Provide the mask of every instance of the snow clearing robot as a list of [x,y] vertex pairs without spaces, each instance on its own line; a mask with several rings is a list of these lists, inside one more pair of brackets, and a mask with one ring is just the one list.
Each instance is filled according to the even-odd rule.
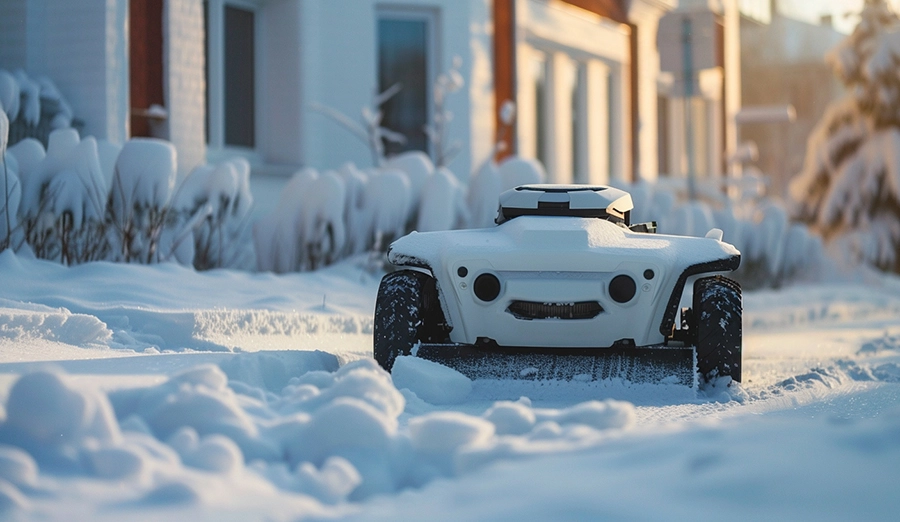
[[740,265],[740,253],[715,228],[704,238],[656,234],[656,223],[630,224],[631,196],[627,192],[607,186],[527,185],[502,193],[495,228],[408,234],[391,244],[387,258],[397,269],[383,277],[377,296],[374,321],[374,357],[388,372],[399,355],[413,355],[449,366],[474,379],[511,379],[593,380],[617,378],[632,382],[661,382],[691,386],[723,376],[741,381],[742,309],[740,285],[722,276]]

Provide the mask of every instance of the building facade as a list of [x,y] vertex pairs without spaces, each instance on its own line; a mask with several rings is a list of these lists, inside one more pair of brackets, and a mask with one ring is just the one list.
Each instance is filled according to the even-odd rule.
[[[179,151],[179,171],[183,174],[200,163],[239,154],[251,160],[255,174],[287,175],[302,166],[336,168],[349,160],[364,168],[373,164],[370,148],[334,119],[336,112],[360,122],[363,108],[374,110],[375,96],[398,83],[401,90],[383,106],[383,125],[406,135],[404,148],[433,149],[421,127],[435,118],[433,85],[438,76],[455,68],[463,81],[463,88],[447,96],[446,107],[454,116],[447,126],[448,141],[462,145],[449,167],[463,180],[491,155],[498,138],[509,142],[507,151],[542,160],[551,181],[600,183],[684,174],[686,152],[679,94],[660,54],[659,39],[661,21],[686,10],[707,9],[725,35],[719,45],[723,58],[700,77],[699,104],[705,111],[696,144],[708,174],[722,173],[726,150],[733,145],[727,115],[735,112],[732,73],[736,31],[728,30],[735,1],[672,0],[237,0],[4,0],[0,7],[0,67],[52,77],[85,124],[84,133],[121,143],[130,136],[153,135],[170,139]],[[507,129],[497,114],[506,99],[517,103],[517,120]]]

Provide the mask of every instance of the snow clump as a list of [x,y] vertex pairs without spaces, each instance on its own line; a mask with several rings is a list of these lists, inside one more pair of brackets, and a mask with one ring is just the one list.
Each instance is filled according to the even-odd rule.
[[[497,403],[481,416],[449,411],[429,411],[419,417],[408,412],[403,394],[373,359],[352,362],[335,371],[313,370],[294,378],[279,392],[257,389],[251,384],[229,380],[220,367],[213,365],[196,366],[154,386],[120,389],[106,394],[57,371],[41,371],[21,376],[13,385],[5,405],[6,417],[0,425],[0,503],[27,510],[33,491],[55,487],[47,474],[83,475],[133,490],[136,502],[147,505],[192,504],[206,502],[198,481],[222,480],[221,486],[259,481],[330,504],[354,501],[423,485],[436,478],[462,475],[498,459],[521,458],[589,446],[602,440],[603,431],[627,429],[633,422],[633,405],[612,401],[583,403],[563,410],[533,409],[527,400]],[[404,357],[394,367],[402,374],[419,372],[413,388],[432,399],[421,387],[428,378],[465,389],[465,377],[440,381],[449,375],[432,364],[417,364],[418,358]],[[399,422],[402,415],[412,415],[404,425]]]
[[421,399],[434,405],[455,404],[463,402],[472,390],[472,381],[458,371],[428,360],[410,356],[400,356],[395,359],[391,375],[394,385],[399,389],[408,389]]

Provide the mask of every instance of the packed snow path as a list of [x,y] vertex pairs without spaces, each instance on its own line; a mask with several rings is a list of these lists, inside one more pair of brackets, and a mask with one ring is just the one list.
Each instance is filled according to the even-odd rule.
[[0,518],[99,519],[162,518],[298,520],[305,517],[382,519],[615,518],[695,519],[698,513],[718,513],[733,519],[790,518],[893,520],[900,506],[895,487],[900,475],[900,281],[874,275],[871,282],[836,282],[745,294],[744,383],[695,391],[677,387],[598,383],[472,382],[415,358],[400,362],[392,379],[371,361],[371,312],[380,275],[362,257],[316,273],[278,276],[227,271],[199,273],[173,265],[139,266],[100,263],[71,268],[21,258],[0,253],[0,398],[4,407],[0,432]]

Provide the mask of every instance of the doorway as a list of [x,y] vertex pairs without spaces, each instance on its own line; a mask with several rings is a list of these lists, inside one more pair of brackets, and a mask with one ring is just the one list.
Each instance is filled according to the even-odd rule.
[[129,0],[129,31],[130,135],[134,137],[164,137],[163,132],[166,119],[164,92],[163,61],[163,8],[164,0]]

